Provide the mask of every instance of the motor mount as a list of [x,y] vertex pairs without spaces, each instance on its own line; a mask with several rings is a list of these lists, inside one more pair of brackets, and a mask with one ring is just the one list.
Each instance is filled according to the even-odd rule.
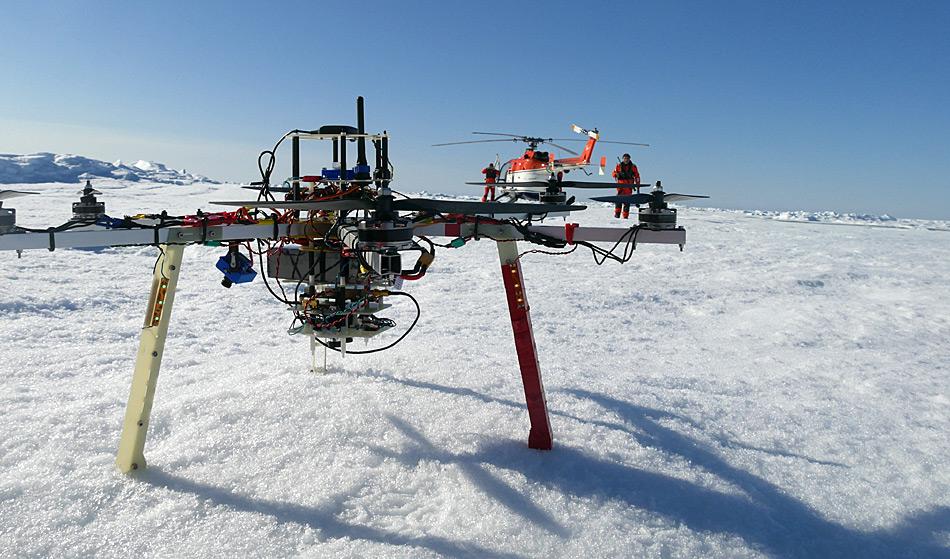
[[96,194],[102,194],[91,186],[91,181],[87,180],[84,188],[81,193],[80,201],[72,203],[73,218],[77,220],[95,220],[104,215],[105,215],[105,203],[97,201]]
[[12,232],[16,227],[16,213],[14,208],[6,208],[0,207],[0,234]]

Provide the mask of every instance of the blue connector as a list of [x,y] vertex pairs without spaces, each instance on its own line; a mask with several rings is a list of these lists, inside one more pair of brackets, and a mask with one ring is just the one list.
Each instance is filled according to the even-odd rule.
[[252,266],[252,261],[246,256],[236,250],[232,250],[225,255],[219,258],[216,266],[225,276],[221,282],[224,287],[229,288],[236,283],[245,283],[250,282],[256,277],[257,273]]
[[129,226],[124,218],[113,218],[103,214],[96,219],[96,225],[110,229],[120,228]]

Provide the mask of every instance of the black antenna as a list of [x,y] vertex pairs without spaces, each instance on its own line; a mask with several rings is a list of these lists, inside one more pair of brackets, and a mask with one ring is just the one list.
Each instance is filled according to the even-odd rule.
[[[357,128],[358,134],[362,135],[365,134],[364,107],[364,100],[362,96],[357,97]],[[358,151],[357,165],[363,166],[367,165],[365,138],[361,137],[357,139]]]
[[300,143],[298,135],[294,135],[292,139],[292,200],[301,200],[300,189],[300,183],[299,179],[300,173]]
[[366,138],[362,137],[365,133],[364,104],[364,100],[362,96],[358,96],[357,101],[357,131],[361,136],[357,140],[358,153],[357,158],[357,164],[358,170],[354,178],[358,180],[368,180],[370,177],[366,155]]
[[346,133],[342,131],[339,144],[340,172],[341,188],[342,186],[342,181],[347,179],[346,145]]
[[382,150],[381,148],[382,170],[383,186],[387,187],[389,183],[390,173],[389,166],[388,143],[388,136],[385,130],[383,132],[384,136],[381,140]]

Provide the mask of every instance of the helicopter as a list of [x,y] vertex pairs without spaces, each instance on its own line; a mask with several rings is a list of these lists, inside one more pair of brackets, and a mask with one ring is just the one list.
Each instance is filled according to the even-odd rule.
[[[567,199],[562,190],[567,184],[554,184],[563,182],[563,177],[572,170],[580,169],[587,173],[585,167],[590,166],[594,148],[597,142],[648,147],[646,143],[600,140],[600,134],[597,128],[587,129],[572,123],[572,131],[587,138],[552,138],[492,132],[472,132],[476,135],[500,136],[499,138],[440,143],[432,145],[436,147],[478,143],[501,142],[521,142],[527,145],[521,158],[512,159],[503,164],[496,164],[500,179],[497,183],[481,182],[465,182],[469,185],[491,186],[499,187],[502,191],[498,198],[506,197],[511,201],[522,199],[536,200],[548,203],[564,203]],[[552,153],[538,149],[543,144],[547,144],[573,155],[574,157],[556,159]],[[578,142],[585,141],[583,152],[579,153],[555,142]],[[586,183],[582,185],[575,181],[571,186],[581,188],[605,188],[613,186],[600,183]],[[603,175],[607,157],[600,158],[599,174]]]

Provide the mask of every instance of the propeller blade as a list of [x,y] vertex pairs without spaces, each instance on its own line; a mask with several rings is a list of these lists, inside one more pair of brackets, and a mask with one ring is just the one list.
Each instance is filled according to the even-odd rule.
[[625,188],[648,187],[653,185],[650,183],[644,183],[639,185],[601,182],[577,181],[563,181],[560,183],[562,188],[618,188],[623,187]]
[[580,154],[574,151],[563,146],[561,146],[548,140],[546,140],[547,143],[551,145],[567,152],[576,156]]
[[638,205],[648,203],[654,200],[653,196],[648,194],[642,194],[641,194],[594,197],[590,200],[612,203],[631,204]]
[[291,209],[291,210],[316,211],[323,210],[336,211],[366,209],[374,209],[375,205],[371,202],[365,200],[357,199],[345,200],[305,201],[213,201],[209,203],[216,205],[234,206],[254,208]]
[[709,198],[709,196],[703,195],[693,195],[672,193],[664,194],[664,200],[667,201],[685,200],[698,199],[704,199]]
[[584,210],[586,206],[546,204],[487,202],[475,202],[444,200],[416,199],[401,199],[393,202],[393,209],[398,210],[464,214],[471,215],[506,214],[541,214],[559,212],[577,211]]
[[19,197],[29,195],[38,195],[40,192],[33,192],[10,190],[0,190],[0,201]]

